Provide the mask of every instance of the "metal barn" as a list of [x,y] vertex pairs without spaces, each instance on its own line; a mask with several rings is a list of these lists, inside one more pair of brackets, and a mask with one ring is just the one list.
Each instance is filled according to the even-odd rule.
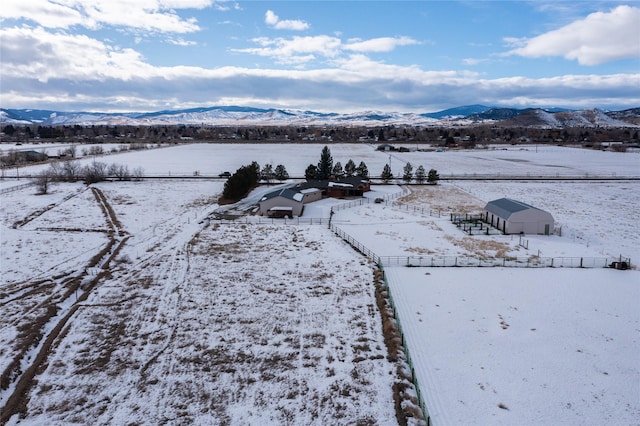
[[505,234],[538,234],[549,235],[553,233],[554,229],[554,219],[550,213],[522,202],[507,198],[503,198],[488,202],[484,210],[484,217],[485,221],[500,230]]

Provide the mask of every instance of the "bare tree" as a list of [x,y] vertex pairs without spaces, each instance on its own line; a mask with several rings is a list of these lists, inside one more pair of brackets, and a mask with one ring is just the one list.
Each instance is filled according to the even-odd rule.
[[107,173],[109,176],[114,177],[121,181],[126,180],[131,180],[131,175],[127,166],[125,165],[112,163],[109,167]]
[[137,181],[140,181],[144,179],[144,177],[145,173],[143,168],[142,167],[138,167],[133,170],[133,179]]
[[67,160],[62,163],[62,168],[64,180],[71,182],[75,182],[75,181],[79,180],[82,170],[80,163],[76,160]]
[[38,191],[38,194],[43,195],[48,193],[51,184],[53,180],[49,170],[44,170],[37,174],[34,180],[36,186]]
[[84,180],[86,184],[96,183],[105,180],[107,173],[107,164],[102,162],[98,162],[94,161],[94,162],[87,166],[83,170]]

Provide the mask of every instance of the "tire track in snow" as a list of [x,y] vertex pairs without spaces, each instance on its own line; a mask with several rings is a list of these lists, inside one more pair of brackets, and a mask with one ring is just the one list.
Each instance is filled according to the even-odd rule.
[[[13,415],[25,412],[29,393],[33,385],[33,381],[38,372],[39,367],[46,361],[49,352],[55,344],[62,330],[91,292],[109,272],[109,265],[125,244],[128,238],[104,194],[99,189],[91,187],[94,195],[105,217],[109,231],[110,239],[106,246],[96,254],[82,272],[73,271],[61,277],[58,281],[60,290],[67,289],[63,294],[56,293],[38,304],[34,309],[40,307],[45,308],[45,315],[37,318],[36,323],[31,323],[28,340],[22,343],[20,349],[10,364],[2,374],[2,384],[0,394],[0,401],[5,402],[0,413],[0,423],[5,424]],[[65,198],[64,202],[85,191],[81,191]],[[34,216],[18,226],[22,226],[38,216]],[[91,274],[96,268],[101,271],[94,275]],[[41,292],[36,291],[28,294],[34,295]],[[13,303],[22,298],[12,299]],[[58,203],[41,214],[60,204]],[[75,301],[71,300],[75,293]]]

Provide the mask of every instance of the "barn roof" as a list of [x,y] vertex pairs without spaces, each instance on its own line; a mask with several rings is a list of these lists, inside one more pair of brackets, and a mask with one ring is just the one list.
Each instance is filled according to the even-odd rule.
[[295,190],[288,188],[284,188],[279,190],[269,193],[263,196],[260,201],[265,201],[274,198],[278,197],[282,197],[293,200],[293,201],[302,202],[303,198],[303,194]]
[[542,211],[542,210],[522,202],[515,200],[507,198],[502,198],[500,199],[494,200],[487,203],[485,210],[495,214],[503,218],[508,218],[513,214],[521,211],[530,209]]

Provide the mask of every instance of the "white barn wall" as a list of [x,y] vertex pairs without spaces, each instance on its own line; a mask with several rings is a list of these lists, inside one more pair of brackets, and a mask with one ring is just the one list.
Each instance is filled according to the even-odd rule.
[[268,210],[274,207],[292,207],[294,216],[300,216],[302,212],[303,207],[303,203],[295,200],[280,196],[278,196],[259,202],[260,210],[260,215],[266,215]]

